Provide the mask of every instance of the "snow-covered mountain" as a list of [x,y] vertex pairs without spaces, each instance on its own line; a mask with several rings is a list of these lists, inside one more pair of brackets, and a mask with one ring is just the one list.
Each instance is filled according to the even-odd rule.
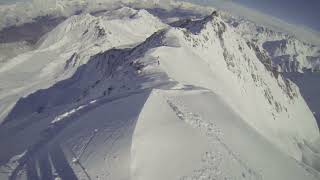
[[[232,15],[245,21],[251,21],[255,24],[261,26],[268,27],[268,29],[279,32],[283,32],[294,36],[298,39],[302,41],[320,46],[320,42],[319,35],[320,37],[320,32],[316,30],[302,24],[292,24],[286,20],[275,17],[274,14],[267,14],[260,11],[252,7],[249,2],[246,3],[242,2],[219,0],[196,0],[198,1],[192,0],[184,0],[187,1],[201,4],[204,6],[213,6],[218,9],[227,12],[227,16]],[[302,9],[298,10],[301,14]],[[244,5],[247,4],[248,6]]]
[[[62,22],[51,29],[28,49],[7,57],[0,67],[0,146],[0,179],[14,180],[28,179],[149,179],[298,179],[319,179],[319,130],[314,116],[296,84],[284,77],[282,73],[301,73],[310,68],[317,72],[316,66],[308,59],[319,58],[319,47],[301,42],[293,37],[258,26],[249,21],[241,20],[216,11],[187,3],[150,1],[142,2],[130,1],[115,3],[89,4],[84,1],[67,1],[71,4],[77,2],[78,6],[62,6],[74,8],[64,15]],[[60,16],[54,7],[51,15]],[[32,23],[26,19],[21,24]],[[34,11],[30,17],[38,15]]]
[[278,71],[289,72],[301,72],[305,69],[311,69],[314,71],[319,71],[320,57],[320,47],[309,43],[303,42],[295,38],[294,36],[272,30],[270,28],[263,26],[254,24],[254,23],[244,19],[236,18],[230,16],[225,18],[228,19],[228,23],[237,29],[237,31],[241,33],[245,39],[249,41],[253,41],[260,49],[264,49],[273,60],[274,66],[279,66]]
[[[275,71],[279,72],[292,81],[299,87],[301,93],[311,109],[318,121],[318,124],[320,121],[320,98],[318,94],[320,87],[320,78],[319,73],[320,69],[320,46],[305,42],[299,40],[293,36],[273,29],[266,26],[256,24],[251,21],[241,18],[233,16],[224,12],[223,16],[226,22],[237,29],[237,30],[244,38],[258,49],[265,52],[265,53],[271,61],[272,66]],[[320,39],[319,37],[314,40]]]

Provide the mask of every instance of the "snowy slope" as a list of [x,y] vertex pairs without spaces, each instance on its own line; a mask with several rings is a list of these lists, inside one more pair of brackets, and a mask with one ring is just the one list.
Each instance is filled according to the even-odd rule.
[[[278,144],[297,157],[296,146],[293,139],[297,138],[301,135],[308,139],[317,136],[318,132],[314,119],[312,115],[306,106],[296,87],[291,83],[281,77],[276,77],[258,60],[254,51],[228,26],[217,17],[204,26],[204,28],[199,34],[195,35],[189,32],[179,31],[173,30],[169,32],[168,43],[177,40],[182,48],[176,48],[164,47],[155,52],[155,56],[160,56],[160,60],[168,70],[169,77],[173,76],[172,78],[180,82],[210,89],[219,94],[229,102],[242,117],[252,126],[256,128],[259,132]],[[293,126],[297,126],[295,132],[290,132],[287,126],[288,122]],[[301,124],[300,119],[306,117],[310,118],[310,123]],[[313,132],[308,135],[304,132],[309,132],[314,127]],[[289,136],[281,134],[288,130]],[[201,69],[201,71],[194,71],[191,69]],[[189,72],[188,77],[183,72]],[[257,107],[253,104],[259,104]]]
[[272,59],[275,66],[279,66],[279,71],[290,72],[301,72],[305,69],[312,69],[315,71],[319,71],[320,53],[320,47],[307,43],[303,42],[292,36],[280,32],[274,31],[269,28],[262,26],[257,25],[249,21],[245,20],[240,20],[230,19],[229,23],[233,25],[248,41],[255,41],[255,44],[260,48],[265,50]]
[[[17,56],[1,66],[0,69],[1,76],[0,77],[1,87],[0,98],[3,103],[0,106],[0,121],[2,121],[8,112],[16,102],[20,98],[40,89],[46,88],[61,80],[68,78],[75,72],[78,67],[86,63],[91,56],[103,51],[116,47],[123,46],[132,46],[142,41],[157,30],[165,27],[165,25],[144,10],[133,11],[124,18],[118,19],[108,19],[108,17],[95,17],[88,14],[78,15],[71,17],[48,34],[44,38],[39,48]],[[149,28],[138,26],[144,22]],[[123,11],[122,8],[116,11]],[[21,72],[25,75],[20,76]]]
[[[320,101],[318,94],[320,79],[319,73],[320,57],[320,46],[306,43],[308,39],[302,39],[289,34],[285,31],[286,33],[274,30],[272,28],[265,25],[259,25],[248,20],[241,18],[232,16],[226,13],[223,13],[223,18],[231,25],[237,29],[236,31],[240,33],[251,45],[253,47],[259,51],[263,52],[262,55],[267,59],[268,63],[273,70],[279,72],[292,81],[298,86],[302,95],[308,104],[309,107],[312,111],[317,119],[318,125],[320,121],[320,106],[318,105]],[[320,39],[319,36],[312,38],[316,41]]]
[[0,146],[0,165],[0,179],[18,180],[29,179],[182,179],[319,179],[318,146],[311,144],[319,139],[319,131],[314,117],[301,95],[297,86],[272,69],[270,59],[266,52],[253,41],[243,36],[243,32],[229,24],[217,13],[196,20],[179,20],[170,26],[140,7],[137,10],[127,7],[114,10],[102,11],[94,16],[86,13],[70,17],[42,38],[39,48],[15,57],[0,67],[0,118],[5,121],[0,127]]
[[155,91],[148,99],[143,110],[140,115],[133,135],[132,146],[132,159],[131,172],[135,179],[179,179],[183,180],[196,179],[296,179],[317,179],[316,174],[314,175],[308,172],[307,168],[300,165],[293,159],[283,154],[276,148],[257,133],[250,127],[218,96],[206,90],[200,89],[180,92],[182,90],[166,91]]

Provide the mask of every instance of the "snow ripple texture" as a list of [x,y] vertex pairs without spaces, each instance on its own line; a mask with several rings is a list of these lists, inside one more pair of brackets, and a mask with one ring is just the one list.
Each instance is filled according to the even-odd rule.
[[[207,137],[209,144],[210,150],[202,155],[202,167],[193,171],[192,175],[188,175],[180,177],[180,180],[214,180],[218,179],[231,180],[243,179],[252,180],[261,180],[263,179],[261,174],[255,170],[251,168],[234,152],[223,142],[223,132],[216,126],[214,122],[206,122],[199,114],[189,111],[187,107],[176,97],[165,97],[166,100],[171,109],[175,112],[179,119],[187,123],[194,128],[198,129],[201,133]],[[241,167],[242,171],[237,175],[232,175],[222,170],[231,165],[224,164],[228,162]],[[225,159],[230,157],[231,161]]]

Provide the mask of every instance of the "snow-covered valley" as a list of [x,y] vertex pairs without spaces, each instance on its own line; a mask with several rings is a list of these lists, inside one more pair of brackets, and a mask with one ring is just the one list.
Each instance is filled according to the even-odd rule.
[[[318,87],[314,86],[319,80],[320,47],[300,41],[291,36],[262,27],[255,24],[209,8],[186,3],[172,2],[161,3],[154,1],[148,3],[129,1],[107,4],[112,6],[82,3],[70,7],[71,1],[61,5],[64,9],[50,9],[59,20],[42,26],[42,30],[34,34],[18,34],[16,39],[2,38],[1,34],[8,37],[8,27],[0,32],[0,40],[4,41],[0,47],[0,52],[6,52],[12,46],[18,49],[10,54],[0,54],[0,179],[16,180],[93,179],[135,180],[166,179],[192,180],[211,179],[227,180],[240,179],[252,180],[273,179],[307,180],[320,178],[320,161],[319,130],[316,119],[320,113]],[[19,33],[26,23],[33,28],[42,23],[36,21],[30,24],[32,14],[28,14],[16,28]],[[23,37],[29,37],[36,42],[24,44],[30,40]],[[1,21],[11,22],[10,15]]]

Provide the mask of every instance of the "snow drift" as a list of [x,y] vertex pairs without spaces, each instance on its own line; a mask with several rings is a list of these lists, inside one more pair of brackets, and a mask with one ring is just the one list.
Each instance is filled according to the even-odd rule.
[[300,93],[298,87],[275,70],[269,53],[260,42],[244,36],[245,31],[241,31],[217,12],[202,18],[188,19],[174,16],[175,22],[160,19],[140,8],[123,7],[116,9],[101,11],[95,15],[84,13],[72,16],[42,37],[38,48],[15,57],[0,67],[0,118],[4,121],[0,127],[0,142],[1,146],[0,155],[1,179],[17,180],[22,179],[179,179],[319,179],[317,146],[311,143],[319,138],[319,131],[314,117]]

